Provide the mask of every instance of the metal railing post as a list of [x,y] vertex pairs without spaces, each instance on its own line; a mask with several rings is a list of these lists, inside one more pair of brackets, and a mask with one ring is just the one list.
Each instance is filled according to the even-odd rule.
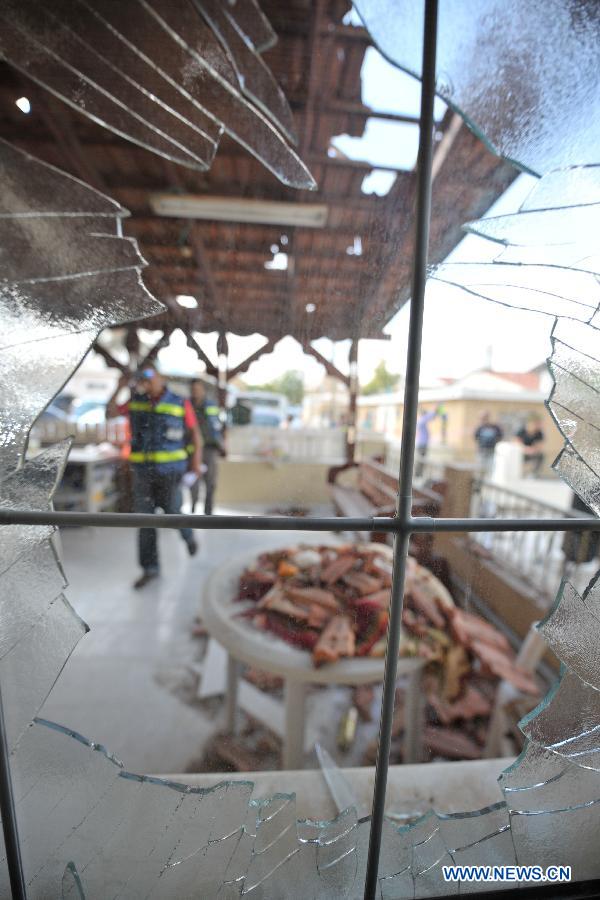
[[394,564],[380,723],[367,866],[364,895],[365,900],[374,900],[378,895],[378,873],[386,795],[395,695],[404,587],[409,540],[412,502],[412,487],[417,419],[422,335],[430,220],[431,198],[436,56],[438,1],[425,0],[423,45],[419,148],[417,172],[417,196],[414,252],[401,451],[397,518],[401,527],[394,540]]

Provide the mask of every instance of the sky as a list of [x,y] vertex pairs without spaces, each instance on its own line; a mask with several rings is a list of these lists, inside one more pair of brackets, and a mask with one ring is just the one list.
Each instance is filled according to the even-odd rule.
[[[422,373],[424,381],[440,377],[459,377],[479,368],[491,367],[498,371],[526,371],[536,366],[549,355],[551,318],[543,315],[509,308],[449,289],[439,282],[430,279],[427,286],[422,351]],[[339,136],[331,142],[351,158],[402,169],[415,167],[419,126],[370,119],[362,138]],[[393,67],[373,48],[368,48],[361,73],[363,102],[378,111],[418,115],[420,86],[417,80]],[[407,341],[409,308],[407,303],[386,327],[387,341],[360,341],[358,365],[359,379],[363,384],[370,379],[379,361],[383,359],[391,372],[404,372]],[[325,372],[315,360],[304,355],[299,344],[290,336],[277,343],[274,351],[254,363],[243,378],[250,384],[264,384],[291,368],[302,371],[308,388],[317,387]],[[489,261],[499,254],[498,244],[469,234],[448,257],[454,260]],[[522,174],[488,212],[496,214],[515,211],[537,180]],[[171,346],[160,352],[159,360],[166,368],[197,367],[197,358],[185,345],[183,335],[176,333],[172,339]],[[229,340],[231,369],[265,342],[259,334],[243,338],[232,336]],[[325,338],[314,342],[317,349],[343,371],[347,372],[348,341],[335,344]],[[391,188],[395,175],[386,171],[376,170],[363,181],[363,191],[384,194]],[[216,358],[216,334],[199,336],[200,343],[212,358]],[[435,111],[437,121],[443,116],[445,105],[438,99]]]

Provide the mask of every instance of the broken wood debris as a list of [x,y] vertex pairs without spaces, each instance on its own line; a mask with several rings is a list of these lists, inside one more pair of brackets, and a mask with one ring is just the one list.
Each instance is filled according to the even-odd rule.
[[[360,545],[298,547],[261,554],[254,566],[241,575],[238,599],[255,601],[243,614],[254,627],[275,633],[289,643],[311,652],[314,666],[327,665],[352,656],[384,655],[392,575],[389,550]],[[504,634],[482,617],[456,607],[449,592],[432,573],[408,557],[402,625],[401,655],[422,657],[426,662],[424,689],[427,721],[426,743],[431,754],[445,758],[477,758],[482,753],[496,690],[502,679],[532,698],[540,694],[534,675],[517,665],[515,653]],[[355,690],[352,703],[361,721],[369,721],[373,692]],[[398,708],[394,723],[393,760],[401,759],[403,710]]]

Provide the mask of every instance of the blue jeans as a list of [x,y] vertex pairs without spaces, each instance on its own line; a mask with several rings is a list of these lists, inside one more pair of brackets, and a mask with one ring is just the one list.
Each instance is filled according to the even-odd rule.
[[[135,512],[153,514],[158,507],[166,513],[179,513],[181,509],[181,492],[180,487],[181,473],[169,471],[165,472],[154,466],[144,464],[132,466],[133,474],[133,503]],[[156,528],[140,528],[138,538],[139,565],[146,573],[158,573],[159,563]],[[180,532],[185,542],[189,545],[193,540],[192,528],[182,528]]]

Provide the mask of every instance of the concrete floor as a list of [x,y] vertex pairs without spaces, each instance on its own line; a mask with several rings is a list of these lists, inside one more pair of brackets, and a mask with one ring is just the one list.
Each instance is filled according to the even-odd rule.
[[191,627],[200,607],[202,583],[210,569],[224,560],[254,547],[258,550],[297,540],[315,540],[308,533],[199,532],[200,550],[192,559],[178,533],[166,530],[160,533],[161,579],[136,592],[130,586],[139,573],[136,560],[136,532],[123,529],[81,528],[62,531],[62,558],[70,584],[67,593],[69,600],[91,629],[75,650],[40,714],[103,744],[133,772],[162,774],[186,771],[191,761],[199,758],[207,738],[220,727],[221,701],[199,703],[196,698],[198,664],[204,652],[204,641],[191,637]]

